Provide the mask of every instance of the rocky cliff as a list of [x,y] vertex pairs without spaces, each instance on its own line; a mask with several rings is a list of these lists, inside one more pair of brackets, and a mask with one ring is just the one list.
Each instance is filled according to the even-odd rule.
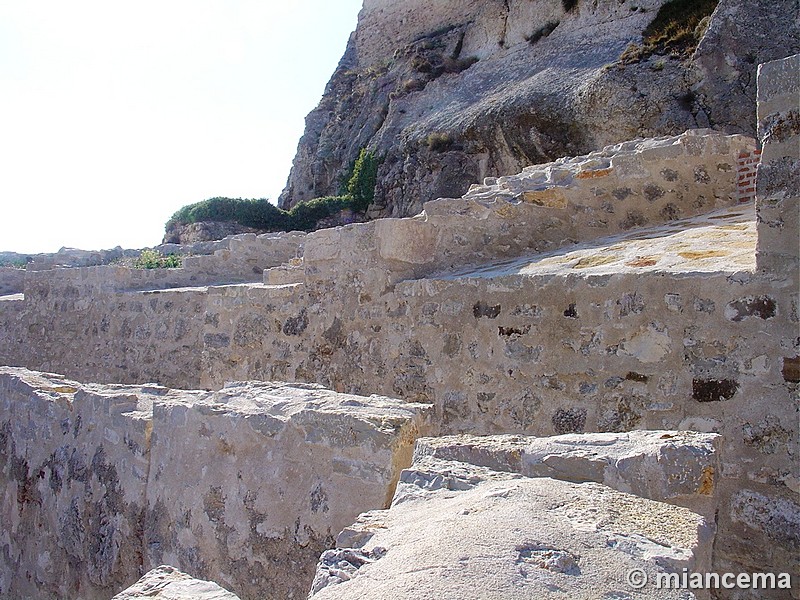
[[423,202],[440,197],[460,197],[472,183],[567,155],[576,155],[639,136],[673,135],[697,126],[755,135],[755,65],[800,51],[797,0],[706,0],[699,2],[652,0],[479,0],[441,2],[365,0],[357,27],[318,107],[310,113],[280,205],[287,208],[301,201],[336,193],[361,148],[368,148],[382,159],[372,216],[408,216],[420,212]]

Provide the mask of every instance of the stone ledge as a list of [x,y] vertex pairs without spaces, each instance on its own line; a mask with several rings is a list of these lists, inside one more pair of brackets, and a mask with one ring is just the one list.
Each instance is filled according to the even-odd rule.
[[[359,535],[340,535],[339,542],[354,542],[355,546],[326,552],[319,562],[311,596],[316,600],[339,600],[372,597],[415,600],[422,597],[475,598],[512,600],[545,597],[558,590],[569,598],[630,597],[624,574],[641,568],[653,582],[659,573],[708,570],[714,526],[690,510],[640,498],[594,483],[577,484],[546,478],[532,479],[461,463],[460,485],[452,486],[454,463],[426,457],[421,469],[416,464],[406,471],[391,510],[364,514],[350,531],[360,531]],[[650,590],[640,591],[636,598],[684,599],[683,590]]]

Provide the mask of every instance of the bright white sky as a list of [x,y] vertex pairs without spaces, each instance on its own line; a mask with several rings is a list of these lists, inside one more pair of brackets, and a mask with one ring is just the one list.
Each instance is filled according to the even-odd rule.
[[0,251],[53,252],[63,246],[90,249],[153,246],[161,241],[165,221],[181,206],[215,196],[252,198],[267,197],[275,202],[286,181],[306,114],[316,106],[355,26],[362,0],[139,0],[133,3],[116,0],[0,0]]

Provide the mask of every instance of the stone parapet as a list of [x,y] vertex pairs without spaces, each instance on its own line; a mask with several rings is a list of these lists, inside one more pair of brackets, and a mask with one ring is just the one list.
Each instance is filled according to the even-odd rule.
[[680,136],[624,142],[584,156],[528,167],[519,175],[487,179],[483,185],[476,185],[461,199],[441,199],[426,203],[423,215],[409,219],[383,219],[370,223],[314,232],[307,239],[305,261],[307,276],[310,281],[332,278],[347,281],[355,270],[378,286],[487,261],[514,257],[524,252],[548,251],[629,230],[677,221],[741,202],[738,185],[739,172],[756,167],[740,163],[739,155],[755,153],[755,141],[742,135],[727,136],[708,130],[695,130]]
[[233,384],[216,393],[176,391],[156,386],[82,385],[57,376],[4,367],[0,369],[0,546],[0,597],[105,599],[134,582],[146,571],[167,562],[200,578],[217,581],[244,599],[262,598],[266,589],[278,597],[303,597],[310,586],[317,556],[332,544],[336,533],[364,510],[387,508],[402,469],[410,464],[415,438],[430,432],[426,406],[413,406],[381,397],[360,397],[333,393],[311,384]]
[[761,65],[758,71],[758,130],[763,146],[763,152],[758,170],[757,187],[758,242],[757,259],[758,267],[768,272],[789,275],[797,282],[797,272],[800,265],[800,53],[793,56]]
[[182,268],[164,269],[138,269],[120,265],[105,265],[28,271],[24,284],[26,298],[31,302],[44,305],[59,306],[64,302],[81,298],[88,300],[97,295],[126,291],[150,290],[263,281],[264,270],[289,262],[301,254],[306,234],[293,232],[281,234],[244,234],[227,239],[225,248],[219,249],[212,254],[183,257]]
[[687,431],[668,431],[649,430],[620,433],[590,433],[543,437],[503,435],[478,437],[467,435],[419,439],[415,449],[415,463],[427,456],[442,460],[456,461],[500,471],[518,473],[526,477],[549,477],[578,483],[592,481],[641,497],[686,507],[712,520],[717,507],[715,495],[716,483],[720,470],[718,448],[721,442],[720,435]]
[[20,268],[12,267],[0,267],[0,297],[23,292],[24,288],[25,270]]

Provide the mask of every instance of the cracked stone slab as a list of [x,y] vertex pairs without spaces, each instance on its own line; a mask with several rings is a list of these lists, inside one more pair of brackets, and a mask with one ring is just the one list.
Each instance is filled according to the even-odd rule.
[[[402,599],[465,598],[500,599],[565,598],[686,599],[685,591],[631,588],[625,574],[639,568],[654,582],[657,574],[709,569],[713,527],[703,517],[687,509],[634,496],[594,482],[574,483],[544,477],[529,478],[478,467],[471,479],[465,479],[470,467],[426,456],[405,472],[390,510],[368,512],[340,536],[339,543],[356,542],[358,548],[340,548],[325,555],[320,562],[311,596],[316,600],[345,600],[368,597]],[[440,484],[431,484],[438,468],[441,472]],[[462,481],[457,486],[446,484],[455,479]]]

